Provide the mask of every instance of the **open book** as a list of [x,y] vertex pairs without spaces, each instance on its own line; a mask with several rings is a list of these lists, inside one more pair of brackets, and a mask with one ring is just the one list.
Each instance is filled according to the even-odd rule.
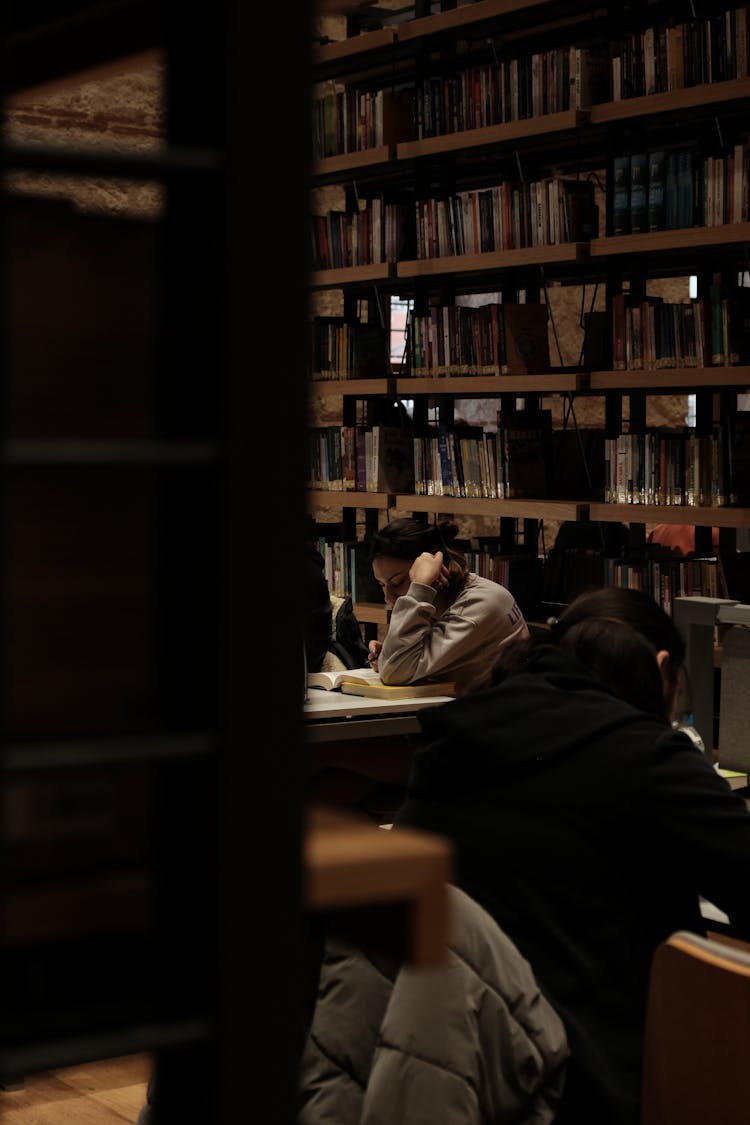
[[392,699],[431,696],[455,696],[455,682],[441,682],[391,686],[383,683],[377,671],[367,668],[360,669],[329,672],[324,671],[309,673],[307,678],[308,688],[321,688],[325,690],[339,690],[345,694]]

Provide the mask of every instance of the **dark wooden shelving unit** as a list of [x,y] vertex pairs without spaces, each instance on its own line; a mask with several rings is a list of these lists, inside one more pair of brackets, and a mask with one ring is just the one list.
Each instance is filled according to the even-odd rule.
[[[0,842],[0,1083],[42,1070],[142,1051],[152,1052],[171,1083],[172,1108],[184,1125],[228,1125],[247,1115],[266,1122],[293,1122],[300,1030],[305,1010],[302,881],[301,672],[284,639],[303,612],[297,577],[304,509],[301,451],[279,459],[277,435],[268,424],[263,454],[249,437],[262,417],[279,418],[303,447],[304,403],[282,389],[295,384],[305,353],[310,74],[312,5],[262,11],[218,0],[193,20],[172,0],[110,0],[97,4],[66,2],[14,6],[2,16],[0,81],[4,98],[47,83],[95,76],[141,52],[157,52],[166,69],[164,147],[147,155],[0,141],[3,171],[160,182],[165,206],[154,221],[88,215],[53,200],[16,196],[6,179],[0,198],[0,393]],[[260,44],[272,71],[285,74],[283,97],[269,99],[266,78],[249,61]],[[274,681],[260,695],[251,684],[260,639]],[[278,396],[259,397],[253,367],[275,372]],[[248,290],[252,259],[263,262],[269,299]],[[289,591],[280,607],[261,595],[268,588]],[[260,457],[275,465],[258,491]],[[249,1051],[249,1026],[260,1032],[260,1046]],[[261,734],[273,723],[273,747]]]

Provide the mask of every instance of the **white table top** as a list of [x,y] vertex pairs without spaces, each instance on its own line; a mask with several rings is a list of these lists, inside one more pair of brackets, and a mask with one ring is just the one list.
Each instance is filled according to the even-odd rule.
[[308,699],[304,704],[303,712],[305,719],[355,718],[371,715],[411,713],[422,708],[452,701],[452,696],[432,696],[404,697],[394,700],[348,695],[340,692],[311,688],[308,692]]

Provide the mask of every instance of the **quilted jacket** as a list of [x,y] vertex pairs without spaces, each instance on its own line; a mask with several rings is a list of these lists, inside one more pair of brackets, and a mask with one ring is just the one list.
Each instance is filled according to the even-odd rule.
[[301,1064],[301,1105],[297,1125],[547,1125],[553,1120],[562,1089],[568,1052],[565,1032],[559,1017],[541,993],[526,961],[488,913],[457,887],[450,887],[451,933],[446,965],[432,969],[404,966],[390,970],[353,946],[329,939],[325,950],[316,1007]]

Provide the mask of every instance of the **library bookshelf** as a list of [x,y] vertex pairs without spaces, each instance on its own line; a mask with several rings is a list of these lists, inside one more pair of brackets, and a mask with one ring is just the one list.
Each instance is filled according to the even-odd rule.
[[[695,395],[695,421],[680,431],[704,439],[702,471],[689,459],[665,470],[689,476],[664,492],[665,452],[659,476],[643,485],[640,465],[626,464],[624,485],[609,464],[603,487],[560,498],[549,493],[514,501],[496,491],[474,496],[415,492],[384,497],[316,488],[308,497],[311,511],[340,508],[353,534],[355,511],[364,511],[365,530],[389,514],[411,512],[496,520],[501,544],[535,551],[541,522],[592,521],[627,524],[632,558],[645,561],[648,526],[658,523],[695,525],[700,542],[712,526],[720,529],[722,553],[737,554],[737,532],[750,527],[750,491],[738,448],[747,438],[738,396],[750,388],[750,354],[728,338],[743,332],[750,291],[740,285],[750,243],[748,203],[748,120],[750,80],[746,10],[720,5],[707,16],[690,18],[663,7],[623,10],[616,28],[581,4],[482,0],[442,10],[420,3],[410,13],[382,13],[378,28],[352,13],[340,39],[317,47],[313,67],[317,90],[335,88],[363,98],[398,97],[412,105],[411,131],[381,135],[377,148],[321,156],[313,164],[315,186],[338,185],[351,215],[400,206],[412,227],[376,261],[312,271],[312,291],[340,290],[345,318],[359,309],[382,310],[393,295],[411,301],[413,323],[439,306],[516,301],[547,303],[551,285],[599,291],[603,345],[579,363],[527,374],[472,374],[460,352],[440,372],[418,373],[414,335],[407,365],[384,383],[354,379],[312,380],[312,402],[335,393],[342,395],[342,425],[367,422],[389,396],[412,401],[414,434],[455,425],[457,400],[487,400],[500,410],[553,408],[556,423],[575,401],[599,416],[605,439],[648,439],[653,399]],[[557,185],[562,178],[592,184],[593,219],[587,224]],[[625,232],[615,169],[623,157],[630,161]],[[683,295],[674,301],[660,295],[664,279],[681,279]],[[511,183],[521,212],[510,220],[503,188]],[[644,154],[653,183],[637,183],[635,170]],[[467,236],[467,209],[487,208]],[[688,298],[687,278],[696,278],[697,296]],[[708,481],[719,474],[723,482],[712,494]]]

